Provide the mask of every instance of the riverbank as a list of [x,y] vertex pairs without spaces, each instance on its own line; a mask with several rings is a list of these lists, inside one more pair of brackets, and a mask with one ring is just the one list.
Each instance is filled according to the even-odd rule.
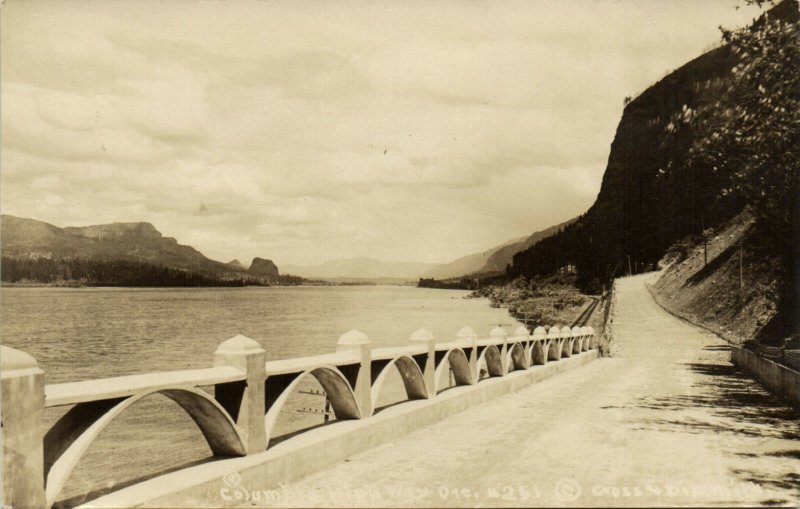
[[[489,298],[491,307],[506,308],[513,317],[529,326],[578,325],[588,325],[594,327],[596,331],[602,332],[602,310],[597,303],[602,296],[587,295],[580,292],[575,285],[575,274],[560,274],[554,276],[535,278],[529,280],[521,277],[503,285],[491,285],[472,292],[469,297]],[[577,324],[579,320],[585,322]]]

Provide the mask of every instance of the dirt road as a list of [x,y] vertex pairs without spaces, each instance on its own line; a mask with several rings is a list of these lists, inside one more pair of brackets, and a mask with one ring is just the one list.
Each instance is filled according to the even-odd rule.
[[619,279],[616,315],[616,356],[557,376],[374,449],[282,488],[278,506],[626,506],[800,504],[800,421],[796,413],[730,366],[727,346],[714,335],[678,320],[655,304],[645,286],[648,275]]

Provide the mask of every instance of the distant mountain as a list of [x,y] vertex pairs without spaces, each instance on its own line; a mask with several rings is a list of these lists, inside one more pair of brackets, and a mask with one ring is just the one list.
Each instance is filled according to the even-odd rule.
[[487,263],[492,256],[501,249],[511,246],[518,245],[527,239],[527,237],[520,237],[511,240],[482,252],[464,256],[453,261],[436,267],[423,275],[424,278],[445,279],[452,278],[482,272]]
[[521,237],[513,239],[480,253],[476,253],[459,258],[446,264],[441,265],[426,273],[421,277],[439,279],[446,279],[479,273],[493,273],[505,271],[507,265],[512,263],[515,254],[532,246],[541,240],[554,234],[578,218],[574,218],[526,237]]
[[506,267],[512,264],[514,255],[533,246],[542,240],[555,234],[576,221],[579,217],[576,217],[566,221],[534,233],[520,242],[499,246],[488,259],[480,272],[496,272],[505,271]]
[[385,261],[369,258],[352,258],[354,259],[332,260],[316,266],[288,265],[284,266],[283,272],[308,278],[339,279],[386,279],[391,278],[403,280],[415,281],[423,274],[435,268],[438,264],[433,263]]
[[247,268],[237,259],[235,259],[225,264],[235,269],[242,270],[246,270]]
[[209,259],[193,247],[179,244],[176,239],[163,236],[152,224],[144,222],[122,223],[60,228],[51,224],[33,219],[1,215],[2,227],[0,241],[3,258],[18,260],[85,260],[95,262],[121,262],[159,266],[186,271],[215,278],[228,279],[255,279],[272,281],[278,279],[278,269],[271,261],[255,258],[254,263],[256,270],[244,268],[237,260],[227,264]]

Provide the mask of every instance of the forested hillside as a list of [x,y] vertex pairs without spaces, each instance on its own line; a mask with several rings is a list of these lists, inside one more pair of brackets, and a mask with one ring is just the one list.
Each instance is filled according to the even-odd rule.
[[734,31],[722,30],[723,45],[695,59],[660,80],[626,105],[611,147],[608,164],[596,203],[576,223],[516,255],[509,275],[529,277],[554,273],[571,264],[577,268],[579,286],[593,291],[617,275],[654,268],[671,246],[696,244],[704,234],[709,235],[749,205],[756,221],[747,238],[747,257],[758,260],[771,280],[781,281],[777,307],[796,317],[797,259],[798,176],[800,65],[798,46],[798,1],[786,0],[767,11],[752,27]]
[[561,232],[514,256],[512,275],[550,274],[569,264],[576,265],[582,284],[590,287],[628,270],[628,255],[634,267],[653,267],[671,245],[689,236],[699,234],[737,215],[748,202],[757,207],[761,225],[768,233],[787,238],[791,235],[792,211],[796,211],[797,169],[797,1],[791,0],[774,7],[750,29],[722,33],[726,43],[681,67],[639,95],[626,106],[614,140],[598,198],[588,212]]

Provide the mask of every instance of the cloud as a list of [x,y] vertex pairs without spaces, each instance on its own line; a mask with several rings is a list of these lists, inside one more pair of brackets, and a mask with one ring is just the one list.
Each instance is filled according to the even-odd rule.
[[360,256],[428,261],[446,261],[546,227],[586,211],[595,198],[625,96],[641,90],[718,39],[716,26],[745,23],[755,10],[735,11],[727,0],[655,2],[577,0],[570,2],[390,2],[322,4],[310,0],[288,3],[247,1],[234,3],[143,0],[139,2],[82,2],[80,10],[66,2],[7,2],[0,20],[2,128],[2,212],[38,218],[60,225],[123,221],[152,221],[163,233],[219,259],[270,257],[281,263],[317,263],[325,259]]

